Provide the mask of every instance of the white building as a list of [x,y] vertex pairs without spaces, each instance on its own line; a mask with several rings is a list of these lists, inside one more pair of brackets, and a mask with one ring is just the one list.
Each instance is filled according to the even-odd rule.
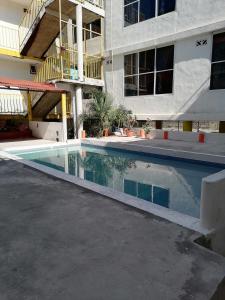
[[[31,80],[38,82],[50,82],[67,91],[67,115],[75,120],[82,111],[84,94],[94,87],[102,87],[113,96],[115,105],[122,105],[131,110],[138,120],[143,121],[150,119],[156,121],[157,128],[161,128],[161,121],[185,121],[184,129],[192,130],[192,121],[219,121],[221,132],[225,132],[225,0],[197,0],[193,1],[179,0],[104,0],[29,0],[0,0],[0,77]],[[39,93],[31,98],[33,112],[32,121],[42,121],[50,117],[62,119],[60,97]],[[19,91],[0,90],[0,119],[13,115],[27,116],[27,107],[26,94]],[[103,33],[106,38],[103,44]]]
[[[197,121],[225,121],[225,0],[197,0],[193,1],[181,0],[108,0],[105,7],[106,13],[106,51],[107,57],[105,67],[105,79],[107,91],[113,95],[116,104],[121,104],[132,110],[139,120],[174,120]],[[221,122],[221,131],[223,126]]]

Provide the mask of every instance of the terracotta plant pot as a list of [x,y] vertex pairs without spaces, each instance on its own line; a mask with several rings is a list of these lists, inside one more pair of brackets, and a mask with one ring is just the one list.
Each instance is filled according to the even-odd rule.
[[147,139],[150,139],[151,137],[150,133],[147,133],[146,136]]
[[134,136],[134,132],[130,130],[127,131],[127,136],[129,137],[133,137]]
[[86,137],[86,131],[84,129],[81,134],[82,139],[85,139]]
[[105,130],[104,128],[103,135],[104,137],[108,137],[109,135],[109,129],[107,127]]
[[141,129],[140,132],[140,136],[141,138],[145,138],[146,137],[144,129]]

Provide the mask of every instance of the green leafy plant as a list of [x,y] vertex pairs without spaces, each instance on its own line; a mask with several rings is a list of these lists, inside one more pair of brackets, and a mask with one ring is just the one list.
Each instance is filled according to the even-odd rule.
[[110,116],[110,120],[112,125],[116,127],[120,128],[124,127],[127,123],[129,119],[132,114],[132,112],[131,110],[127,110],[124,106],[120,105],[112,110]]
[[130,130],[134,129],[133,128],[137,123],[137,121],[136,116],[130,115],[128,118],[126,125],[126,127]]
[[102,136],[103,134],[104,129],[109,128],[111,124],[110,119],[110,117],[112,109],[112,101],[108,94],[98,90],[95,90],[92,95],[93,95],[93,98],[89,104],[88,107],[87,111],[80,115],[80,122],[86,122],[90,128],[91,128],[93,133],[98,136]]
[[147,135],[148,134],[149,134],[151,130],[151,120],[149,119],[148,118],[146,122],[142,127]]

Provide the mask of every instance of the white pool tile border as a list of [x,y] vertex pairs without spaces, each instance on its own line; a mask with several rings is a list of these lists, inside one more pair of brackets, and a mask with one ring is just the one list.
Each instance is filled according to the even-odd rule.
[[[112,189],[107,187],[104,187],[99,185],[79,178],[51,168],[34,162],[25,160],[15,155],[8,153],[4,151],[0,151],[0,156],[6,159],[11,159],[30,167],[57,178],[74,184],[110,198],[118,201],[122,203],[149,213],[167,220],[197,232],[205,235],[209,233],[209,231],[202,227],[199,219],[180,213],[158,205],[149,202]],[[36,147],[30,147],[25,149],[20,147],[18,150],[28,150],[38,148]],[[50,148],[55,148],[52,144]],[[58,147],[63,145],[56,144]],[[77,143],[78,146],[81,143]],[[17,150],[14,147],[13,150]]]

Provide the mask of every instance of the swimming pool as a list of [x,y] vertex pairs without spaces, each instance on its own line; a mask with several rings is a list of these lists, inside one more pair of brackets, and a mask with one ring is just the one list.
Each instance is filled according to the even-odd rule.
[[112,149],[81,146],[67,146],[69,147],[46,149],[40,149],[28,151],[16,151],[10,152],[24,159],[32,161],[85,180],[136,197],[141,201],[144,200],[199,219],[200,211],[201,183],[203,178],[214,173],[221,171],[223,167],[192,162],[182,161],[174,159],[134,153],[129,151],[112,150]]

